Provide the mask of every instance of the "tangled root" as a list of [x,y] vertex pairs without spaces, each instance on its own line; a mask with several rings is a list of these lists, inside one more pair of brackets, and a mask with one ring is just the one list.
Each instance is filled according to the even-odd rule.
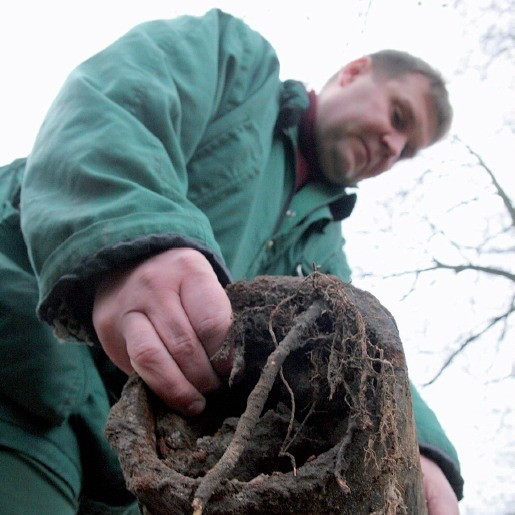
[[146,512],[154,514],[175,513],[353,513],[425,513],[405,360],[393,317],[374,297],[333,277],[315,273],[306,278],[261,277],[249,282],[238,282],[226,288],[234,310],[234,320],[219,358],[231,351],[235,357],[230,385],[209,397],[206,409],[202,415],[186,419],[170,411],[150,394],[136,376],[129,381],[119,403],[113,407],[107,430],[108,438],[118,452],[128,487],[137,497]]

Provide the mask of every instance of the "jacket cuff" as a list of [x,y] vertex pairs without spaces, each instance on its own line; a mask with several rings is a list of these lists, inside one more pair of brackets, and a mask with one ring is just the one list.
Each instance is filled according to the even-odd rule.
[[155,255],[173,248],[184,247],[192,248],[202,253],[211,264],[220,282],[224,287],[231,282],[231,275],[224,263],[222,258],[216,254],[202,242],[179,234],[170,233],[144,236],[120,242],[82,260],[70,273],[63,276],[59,279],[48,296],[41,304],[38,310],[38,314],[41,319],[53,326],[56,336],[62,340],[73,339],[92,344],[98,342],[92,322],[92,311],[96,285],[97,280],[105,273],[138,263]]
[[459,470],[454,461],[438,448],[425,444],[420,444],[420,453],[433,461],[438,465],[446,477],[450,484],[459,501],[463,498],[463,491],[464,481]]

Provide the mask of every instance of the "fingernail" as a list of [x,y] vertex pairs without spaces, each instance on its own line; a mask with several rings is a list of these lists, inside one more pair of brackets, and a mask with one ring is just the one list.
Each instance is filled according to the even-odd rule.
[[202,412],[205,406],[205,400],[196,400],[189,405],[187,409],[187,414],[191,416],[196,415]]

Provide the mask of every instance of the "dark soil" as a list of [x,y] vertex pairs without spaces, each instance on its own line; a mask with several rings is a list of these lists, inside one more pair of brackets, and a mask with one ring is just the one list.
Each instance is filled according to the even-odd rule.
[[127,485],[139,500],[143,511],[154,515],[190,513],[223,514],[324,513],[357,514],[425,514],[425,509],[405,359],[395,323],[389,312],[371,295],[333,277],[315,273],[307,278],[260,277],[250,282],[238,282],[227,287],[233,308],[234,320],[221,356],[230,351],[234,353],[234,366],[229,385],[210,397],[205,411],[199,416],[187,419],[171,411],[152,395],[137,376],[130,377],[118,404],[113,407],[106,433],[119,455]]

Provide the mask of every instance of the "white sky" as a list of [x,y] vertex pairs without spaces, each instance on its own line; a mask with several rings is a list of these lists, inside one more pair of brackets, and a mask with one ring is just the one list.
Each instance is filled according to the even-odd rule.
[[[515,182],[513,168],[515,143],[511,132],[500,129],[508,112],[513,113],[513,69],[495,69],[497,80],[495,84],[481,82],[479,74],[469,71],[459,75],[469,51],[478,52],[478,37],[472,24],[443,1],[429,0],[356,0],[341,2],[329,0],[286,2],[263,0],[257,2],[230,0],[211,1],[149,0],[138,2],[123,0],[91,0],[84,2],[49,0],[19,0],[15,2],[1,2],[0,11],[0,165],[28,153],[45,113],[68,73],[83,60],[104,47],[137,23],[154,18],[170,18],[183,13],[201,13],[215,5],[242,17],[270,40],[277,50],[282,63],[282,76],[304,81],[317,90],[329,75],[350,59],[381,48],[397,48],[407,50],[427,60],[442,71],[448,81],[455,112],[454,130],[484,156],[514,198]],[[481,457],[482,431],[471,431],[469,426],[477,426],[477,399],[483,395],[477,382],[463,375],[443,378],[430,400],[460,452],[467,484],[467,499],[462,505],[462,514],[498,514],[497,508],[484,503],[475,493],[483,487],[485,474],[491,477],[500,473],[491,456],[496,450],[485,448],[486,457]],[[381,197],[392,183],[387,178],[364,184],[361,195]],[[453,146],[443,142],[440,147],[427,151],[433,159],[453,160]],[[487,1],[469,0],[466,6],[474,12]],[[398,173],[401,178],[412,170],[405,166]],[[491,431],[490,422],[485,422],[483,431]],[[409,166],[421,168],[424,164],[420,162]]]
[[[405,49],[426,59],[442,71],[445,77],[453,79],[450,88],[453,104],[456,112],[454,129],[480,150],[494,148],[502,150],[488,152],[489,161],[508,178],[515,190],[515,181],[505,158],[511,135],[487,127],[498,127],[508,110],[514,111],[513,90],[505,86],[493,90],[469,73],[460,77],[455,75],[468,51],[478,47],[477,35],[467,26],[462,17],[443,2],[411,0],[353,0],[344,2],[344,8],[330,0],[297,1],[293,10],[290,3],[267,0],[252,2],[231,0],[186,2],[175,0],[149,0],[145,2],[128,2],[121,0],[93,0],[86,2],[19,0],[15,2],[2,2],[0,9],[0,59],[3,79],[0,88],[0,163],[29,152],[37,129],[51,101],[71,69],[137,23],[149,19],[174,16],[183,13],[201,13],[212,6],[218,6],[244,18],[271,40],[281,57],[283,77],[302,80],[317,89],[336,68],[351,59],[365,53],[387,47]],[[512,70],[499,71],[499,83],[505,85],[514,80]],[[481,0],[469,1],[472,11],[485,2]]]

